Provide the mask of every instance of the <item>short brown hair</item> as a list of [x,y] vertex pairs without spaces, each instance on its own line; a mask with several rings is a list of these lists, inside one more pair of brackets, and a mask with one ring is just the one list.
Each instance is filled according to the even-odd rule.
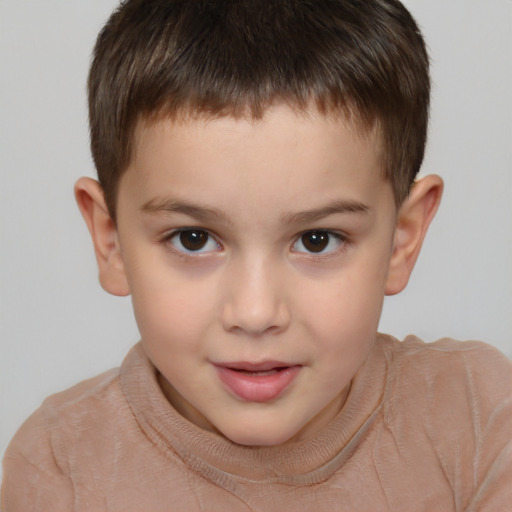
[[423,159],[427,130],[430,89],[428,57],[423,39],[413,17],[398,0],[125,0],[114,12],[98,36],[88,81],[91,146],[99,177],[111,215],[114,219],[118,180],[130,162],[134,127],[140,119],[157,115],[175,116],[180,113],[218,116],[227,115],[260,117],[273,101],[283,101],[298,109],[304,109],[313,101],[322,113],[345,111],[368,127],[378,125],[382,136],[384,155],[383,167],[386,178],[391,182],[398,205],[406,198]]

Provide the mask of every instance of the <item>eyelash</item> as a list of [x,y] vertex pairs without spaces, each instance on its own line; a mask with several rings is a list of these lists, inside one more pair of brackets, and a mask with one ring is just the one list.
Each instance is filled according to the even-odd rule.
[[[222,246],[214,235],[209,230],[202,228],[188,227],[175,230],[167,235],[162,239],[162,243],[173,250],[178,256],[186,258],[195,258],[222,250]],[[291,246],[292,252],[306,256],[315,259],[326,258],[339,253],[346,249],[348,242],[348,238],[346,235],[325,229],[314,229],[302,232],[295,238]],[[184,247],[185,251],[176,247],[171,242],[186,233],[197,233],[207,236],[205,247],[208,243],[215,242],[216,249],[203,250],[204,246],[195,251]],[[308,251],[304,244],[304,237],[307,235],[315,235],[328,236],[327,247],[334,239],[337,243],[337,246],[325,253],[323,248],[320,252]],[[307,250],[297,250],[293,249],[300,243]],[[183,239],[179,242],[183,247]]]

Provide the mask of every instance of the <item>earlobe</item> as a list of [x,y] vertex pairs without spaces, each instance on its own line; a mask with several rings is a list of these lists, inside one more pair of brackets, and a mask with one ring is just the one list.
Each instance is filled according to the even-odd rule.
[[391,256],[388,276],[385,291],[386,295],[393,295],[402,291],[407,284],[415,264],[428,228],[439,206],[443,189],[443,181],[439,176],[429,175],[417,181],[414,185],[409,196],[403,204],[398,212],[394,238],[393,252]]
[[129,295],[130,291],[126,277],[122,256],[119,244],[116,226],[110,215],[104,199],[103,190],[97,181],[83,176],[77,182],[74,188],[76,201],[89,230],[93,243],[99,270],[99,278],[101,286],[108,292],[114,295],[121,296]]

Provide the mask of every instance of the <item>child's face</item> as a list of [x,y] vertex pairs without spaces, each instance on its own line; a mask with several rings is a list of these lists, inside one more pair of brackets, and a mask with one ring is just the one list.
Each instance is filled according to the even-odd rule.
[[136,130],[133,160],[118,186],[118,234],[124,268],[145,350],[162,375],[161,386],[178,411],[195,424],[220,433],[239,444],[270,445],[306,438],[327,424],[342,408],[353,377],[369,354],[376,334],[392,252],[396,213],[391,186],[382,177],[378,138],[376,134],[358,135],[347,122],[313,113],[301,116],[284,106],[272,107],[261,121],[227,118],[175,122],[164,120],[148,125],[140,124]]

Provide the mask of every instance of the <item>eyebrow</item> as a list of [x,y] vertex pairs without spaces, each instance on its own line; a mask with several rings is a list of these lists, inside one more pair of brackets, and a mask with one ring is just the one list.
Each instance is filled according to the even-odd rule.
[[[201,221],[207,221],[212,219],[219,219],[230,224],[231,222],[227,214],[221,210],[178,200],[168,199],[160,199],[156,198],[147,202],[140,208],[143,213],[157,214],[176,213],[183,214]],[[286,224],[301,223],[310,223],[324,218],[331,215],[352,213],[367,214],[370,209],[367,205],[357,201],[345,200],[336,200],[328,204],[319,208],[296,212],[287,212],[281,215],[281,221]]]
[[283,223],[291,224],[292,223],[307,223],[319,220],[331,215],[340,214],[353,213],[368,214],[370,208],[363,203],[357,201],[345,200],[337,200],[317,209],[312,209],[294,213],[286,213],[282,215],[282,219]]
[[156,198],[149,201],[141,207],[141,211],[145,213],[156,214],[176,213],[183,214],[201,221],[205,221],[214,218],[223,220],[228,223],[230,223],[228,216],[220,210],[215,208],[211,208],[178,200],[168,199],[160,199]]

